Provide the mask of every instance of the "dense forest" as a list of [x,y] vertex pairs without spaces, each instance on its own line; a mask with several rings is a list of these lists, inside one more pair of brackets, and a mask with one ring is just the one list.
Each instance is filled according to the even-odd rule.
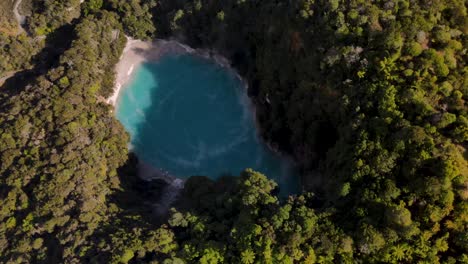
[[[467,2],[463,0],[297,0],[293,1],[261,0],[23,0],[18,8],[27,17],[20,27],[11,12],[18,2],[7,0],[0,3],[0,187],[0,263],[354,263],[468,263],[468,69],[467,65],[468,29]],[[279,151],[293,156],[300,166],[304,192],[282,200],[277,197],[277,184],[258,172],[248,169],[240,175],[227,176],[215,181],[202,176],[191,177],[167,216],[153,215],[151,208],[163,183],[156,181],[145,183],[136,176],[138,159],[127,150],[129,137],[104,100],[112,93],[115,67],[126,43],[125,35],[146,40],[157,38],[174,39],[196,48],[212,49],[230,59],[234,68],[248,81],[250,98],[255,104],[262,137]]]

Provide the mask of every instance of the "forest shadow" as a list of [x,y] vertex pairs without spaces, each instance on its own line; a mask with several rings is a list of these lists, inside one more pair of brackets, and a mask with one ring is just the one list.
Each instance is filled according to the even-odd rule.
[[[228,174],[224,174],[215,180],[205,176],[192,176],[188,178],[172,204],[162,213],[156,211],[154,205],[160,203],[164,189],[168,187],[169,183],[162,179],[147,180],[141,179],[138,175],[138,158],[134,153],[130,153],[126,164],[117,170],[121,186],[121,190],[115,192],[110,198],[120,208],[124,210],[126,214],[141,216],[142,220],[148,224],[159,226],[167,221],[172,208],[180,212],[189,212],[202,215],[205,210],[212,210],[212,204],[216,197],[223,193],[234,193],[240,176],[235,176]],[[274,194],[279,192],[275,189]]]
[[2,92],[12,95],[16,95],[25,89],[28,85],[32,85],[38,77],[44,75],[51,69],[59,65],[60,56],[71,47],[72,40],[76,38],[73,24],[67,24],[60,27],[46,36],[45,39],[45,47],[36,54],[31,59],[32,68],[19,71],[5,81],[2,87]]
[[119,208],[123,209],[128,214],[133,214],[141,216],[144,221],[148,223],[158,224],[162,222],[161,216],[156,214],[155,215],[154,205],[159,202],[160,202],[162,190],[167,187],[168,183],[162,179],[146,180],[139,177],[138,172],[138,164],[139,162],[137,156],[133,153],[129,153],[127,161],[123,166],[118,169],[118,175],[120,183],[120,190],[115,190],[110,199],[110,200],[117,204]]
[[[167,207],[164,213],[158,213],[155,207],[158,204],[164,204],[168,191],[175,195],[177,190],[171,187],[171,183],[167,182],[172,176],[162,170],[154,169],[149,170],[144,177],[145,179],[152,178],[156,180],[147,181],[140,177],[139,164],[139,159],[134,153],[130,153],[127,163],[118,170],[118,173],[122,189],[117,191],[109,198],[128,213],[141,216],[144,221],[150,224],[155,225],[164,223],[167,219],[170,207],[174,207],[179,211],[186,211],[194,209],[192,205],[197,201],[191,201],[192,195],[186,195],[196,182],[202,186],[206,183],[207,186],[217,185],[220,189],[227,189],[226,185],[233,181],[228,179],[235,178],[226,172],[220,172],[218,176],[220,180],[213,181],[207,177],[201,176],[193,176],[186,180],[191,187],[182,189],[180,193],[185,195],[175,198],[175,203]],[[145,147],[154,148],[159,147],[155,142],[155,126],[158,129],[164,129],[165,124],[155,124],[154,112],[151,108],[155,107],[154,102],[135,110],[145,115],[145,118],[139,121],[135,126],[135,132],[138,136],[138,141],[144,142]],[[135,52],[147,58],[153,58],[152,50],[148,50],[136,49]],[[150,94],[146,95],[152,100],[158,97],[157,89],[150,89]],[[152,71],[153,78],[158,78],[157,73]],[[159,83],[159,85],[171,85],[167,83]],[[138,149],[138,146],[133,147]]]
[[[138,176],[138,159],[134,154],[130,154],[129,160],[126,165],[119,169],[119,176],[122,189],[114,194],[111,199],[120,207],[132,213],[141,215],[144,220],[152,224],[162,223],[167,219],[167,215],[157,215],[154,211],[154,204],[160,202],[162,193],[169,185],[163,180],[145,181]],[[202,176],[193,176],[187,179],[185,186],[177,200],[172,206],[181,212],[190,212],[202,215],[207,210],[212,210],[213,202],[217,195],[224,194],[235,193],[232,187],[237,182],[239,177],[235,177],[221,173],[217,180],[211,180],[210,178]],[[165,124],[151,124],[151,112],[150,108],[154,107],[153,102],[148,106],[137,110],[145,114],[145,122],[142,121],[135,125],[139,141],[144,142],[145,146],[153,144],[155,136],[154,129],[149,129],[149,126],[157,126],[157,129],[164,129]],[[243,75],[248,72],[244,67],[249,52],[256,52],[248,46],[247,50],[243,49],[236,49],[225,54],[227,58],[231,58],[231,64]],[[132,50],[139,55],[149,59],[154,58],[153,50],[136,49]],[[157,96],[155,93],[157,89],[151,89],[151,93],[147,95],[151,101]],[[274,195],[279,194],[279,189],[274,191]],[[192,46],[199,47],[203,45],[199,43]],[[250,79],[255,81],[255,77]],[[248,99],[252,99],[251,94]],[[190,46],[194,43],[189,42]]]
[[[161,170],[151,168],[138,157],[134,152],[130,152],[126,163],[118,169],[118,175],[120,182],[120,190],[115,190],[110,198],[119,208],[123,209],[125,215],[137,215],[144,222],[155,227],[166,222],[168,215],[168,209],[164,212],[158,212],[157,205],[162,203],[162,195],[170,186],[167,175],[163,175]],[[149,126],[154,125],[149,122],[145,119],[135,125],[139,141],[143,142],[147,145],[152,144],[154,136]],[[150,60],[154,58],[153,49],[148,50],[134,47],[133,52]],[[152,103],[148,106],[134,109],[135,112],[140,112],[145,115],[151,115]],[[151,89],[150,99],[155,97],[155,89]],[[149,168],[147,171],[141,167]]]
[[[248,5],[236,6],[229,10],[223,10],[227,14],[220,23],[209,23],[204,15],[192,15],[180,20],[179,27],[174,28],[166,14],[170,14],[174,10],[184,10],[184,1],[174,1],[169,3],[163,3],[154,10],[154,21],[158,28],[158,33],[164,38],[174,38],[194,48],[205,48],[214,50],[230,60],[232,67],[248,81],[248,96],[256,104],[257,118],[262,128],[261,134],[264,139],[275,144],[281,152],[295,155],[300,146],[293,146],[290,139],[300,128],[292,128],[285,124],[278,126],[281,121],[286,119],[288,109],[279,107],[274,111],[269,103],[265,103],[260,87],[265,84],[265,71],[258,66],[257,57],[265,56],[263,48],[257,44],[262,41],[271,43],[266,46],[272,50],[271,56],[277,57],[276,62],[280,64],[288,65],[294,60],[300,61],[293,63],[305,68],[285,67],[271,67],[272,74],[271,78],[279,93],[291,93],[302,84],[295,79],[310,78],[314,80],[333,79],[336,72],[331,73],[324,76],[324,72],[320,69],[322,53],[327,51],[324,43],[335,37],[335,30],[327,27],[322,14],[316,14],[316,20],[310,22],[321,26],[316,38],[308,38],[287,30],[292,23],[287,16],[277,15],[279,20],[269,24],[264,22],[254,23],[253,21],[260,19],[261,12],[269,12],[270,15],[283,9],[272,8],[268,10],[259,10],[259,17],[252,18],[251,22],[242,15],[252,13]],[[297,104],[309,104],[316,109],[317,116],[322,112],[321,117],[314,121],[318,127],[313,146],[308,148],[314,151],[308,156],[310,160],[304,169],[319,170],[319,163],[326,158],[326,154],[338,141],[339,135],[336,125],[336,114],[333,107],[323,107],[323,105],[335,105],[340,95],[336,91],[332,91],[322,87],[315,87],[313,93],[315,100],[321,103],[314,103],[303,99]],[[286,55],[279,55],[274,53],[274,48],[287,50]],[[251,23],[262,25],[258,28],[248,27],[245,23]],[[272,111],[277,115],[275,123],[271,125]],[[303,46],[320,47],[320,49],[307,50]],[[291,87],[290,92],[283,91],[284,87]],[[213,9],[207,8],[207,12],[213,12]],[[298,48],[292,49],[294,42]],[[277,73],[278,69],[287,73]],[[304,157],[295,157],[303,161]],[[282,25],[275,29],[274,25]]]

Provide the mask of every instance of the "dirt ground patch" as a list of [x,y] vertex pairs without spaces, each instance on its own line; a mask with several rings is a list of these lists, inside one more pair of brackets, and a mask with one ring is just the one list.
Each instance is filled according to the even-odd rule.
[[16,20],[15,19],[13,11],[15,3],[15,0],[4,0],[0,1],[0,32],[1,32],[8,35],[13,35],[17,34],[18,30],[18,25]]

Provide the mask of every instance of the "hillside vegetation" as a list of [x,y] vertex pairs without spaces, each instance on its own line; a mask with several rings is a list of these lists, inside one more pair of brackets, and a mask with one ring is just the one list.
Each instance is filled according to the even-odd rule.
[[13,12],[15,0],[4,0],[0,5],[0,31],[4,34],[12,35],[16,35],[18,27]]
[[[31,68],[33,73],[22,82],[11,82],[0,89],[0,262],[11,263],[468,263],[468,164],[467,160],[468,118],[466,102],[468,94],[467,45],[468,22],[466,1],[460,0],[392,0],[388,1],[338,0],[261,1],[255,0],[133,0],[41,1],[34,2],[32,15],[27,20],[28,34],[15,37],[0,33],[0,72]],[[238,177],[224,177],[216,181],[201,176],[189,178],[178,200],[167,216],[154,217],[150,206],[157,198],[159,182],[143,183],[135,177],[137,160],[127,150],[128,136],[103,99],[111,93],[114,79],[113,69],[125,45],[124,34],[112,34],[117,31],[140,39],[175,38],[194,47],[210,48],[226,56],[249,83],[249,95],[255,104],[263,138],[281,151],[292,155],[300,163],[305,192],[282,201],[276,197],[277,184],[249,168]]]

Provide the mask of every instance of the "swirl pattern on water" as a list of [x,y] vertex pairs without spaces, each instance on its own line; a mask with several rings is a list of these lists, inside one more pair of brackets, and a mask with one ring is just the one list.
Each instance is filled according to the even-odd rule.
[[207,59],[188,54],[164,55],[160,60],[140,65],[134,72],[133,79],[122,91],[117,102],[116,114],[131,136],[131,148],[141,160],[170,175],[183,178],[195,175],[203,175],[214,178],[224,175],[237,175],[246,168],[251,168],[267,175],[278,183],[282,194],[296,193],[298,189],[298,177],[293,173],[291,161],[273,154],[257,136],[254,119],[248,104],[242,81],[228,70]]

